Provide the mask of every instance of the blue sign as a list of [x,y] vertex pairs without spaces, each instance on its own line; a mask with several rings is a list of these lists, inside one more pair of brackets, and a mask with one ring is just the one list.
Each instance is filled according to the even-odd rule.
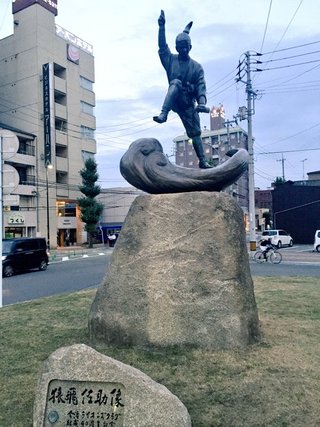
[[50,93],[50,64],[43,64],[43,110],[44,132],[44,155],[45,165],[51,164],[51,116]]

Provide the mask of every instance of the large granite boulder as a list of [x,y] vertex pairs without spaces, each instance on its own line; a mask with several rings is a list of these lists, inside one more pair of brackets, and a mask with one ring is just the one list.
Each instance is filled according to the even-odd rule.
[[38,384],[34,406],[34,427],[65,426],[90,426],[157,427],[191,427],[190,417],[186,408],[179,399],[165,387],[157,383],[139,370],[106,356],[83,344],[79,344],[68,347],[61,348],[52,353],[45,363]]
[[242,347],[257,342],[260,338],[258,316],[248,258],[242,210],[232,198],[224,193],[200,192],[140,196],[136,198],[128,214],[113,253],[105,280],[98,290],[89,315],[89,328],[91,340],[112,343],[139,345],[148,347],[186,345],[215,349]]

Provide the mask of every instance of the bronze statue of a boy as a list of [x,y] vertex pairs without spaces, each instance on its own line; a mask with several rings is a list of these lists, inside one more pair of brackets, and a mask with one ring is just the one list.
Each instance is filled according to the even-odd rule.
[[209,113],[209,109],[206,105],[206,87],[203,68],[199,63],[190,58],[189,53],[192,47],[189,33],[192,25],[192,21],[186,26],[183,32],[176,37],[176,49],[179,54],[172,54],[166,42],[165,29],[165,15],[163,9],[158,20],[159,28],[158,38],[159,52],[159,56],[162,64],[166,71],[169,84],[169,88],[162,107],[161,113],[152,119],[158,123],[164,123],[167,119],[168,114],[170,110],[176,112],[179,116],[185,128],[188,137],[192,139],[193,146],[199,160],[199,167],[204,169],[212,167],[206,161],[202,144],[199,112]]

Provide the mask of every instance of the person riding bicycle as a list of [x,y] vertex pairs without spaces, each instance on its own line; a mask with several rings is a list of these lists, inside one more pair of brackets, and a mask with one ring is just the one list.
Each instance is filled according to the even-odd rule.
[[260,248],[263,253],[264,259],[267,260],[267,254],[270,250],[274,249],[274,245],[271,242],[271,238],[267,238],[269,239],[262,239],[259,244],[260,244]]

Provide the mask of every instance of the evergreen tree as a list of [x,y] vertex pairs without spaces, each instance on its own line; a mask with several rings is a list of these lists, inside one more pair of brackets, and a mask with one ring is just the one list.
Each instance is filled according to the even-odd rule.
[[96,225],[100,218],[101,214],[103,210],[103,204],[94,199],[95,197],[100,194],[101,190],[100,186],[96,184],[99,176],[97,172],[97,164],[93,158],[88,158],[85,162],[85,166],[80,172],[82,179],[82,184],[79,188],[81,192],[85,196],[78,198],[78,202],[81,213],[81,219],[85,224],[85,229],[88,234],[88,245],[91,249],[93,245],[93,235],[96,229]]
[[282,177],[276,177],[275,181],[273,182],[273,186],[276,187],[285,183],[287,181]]

